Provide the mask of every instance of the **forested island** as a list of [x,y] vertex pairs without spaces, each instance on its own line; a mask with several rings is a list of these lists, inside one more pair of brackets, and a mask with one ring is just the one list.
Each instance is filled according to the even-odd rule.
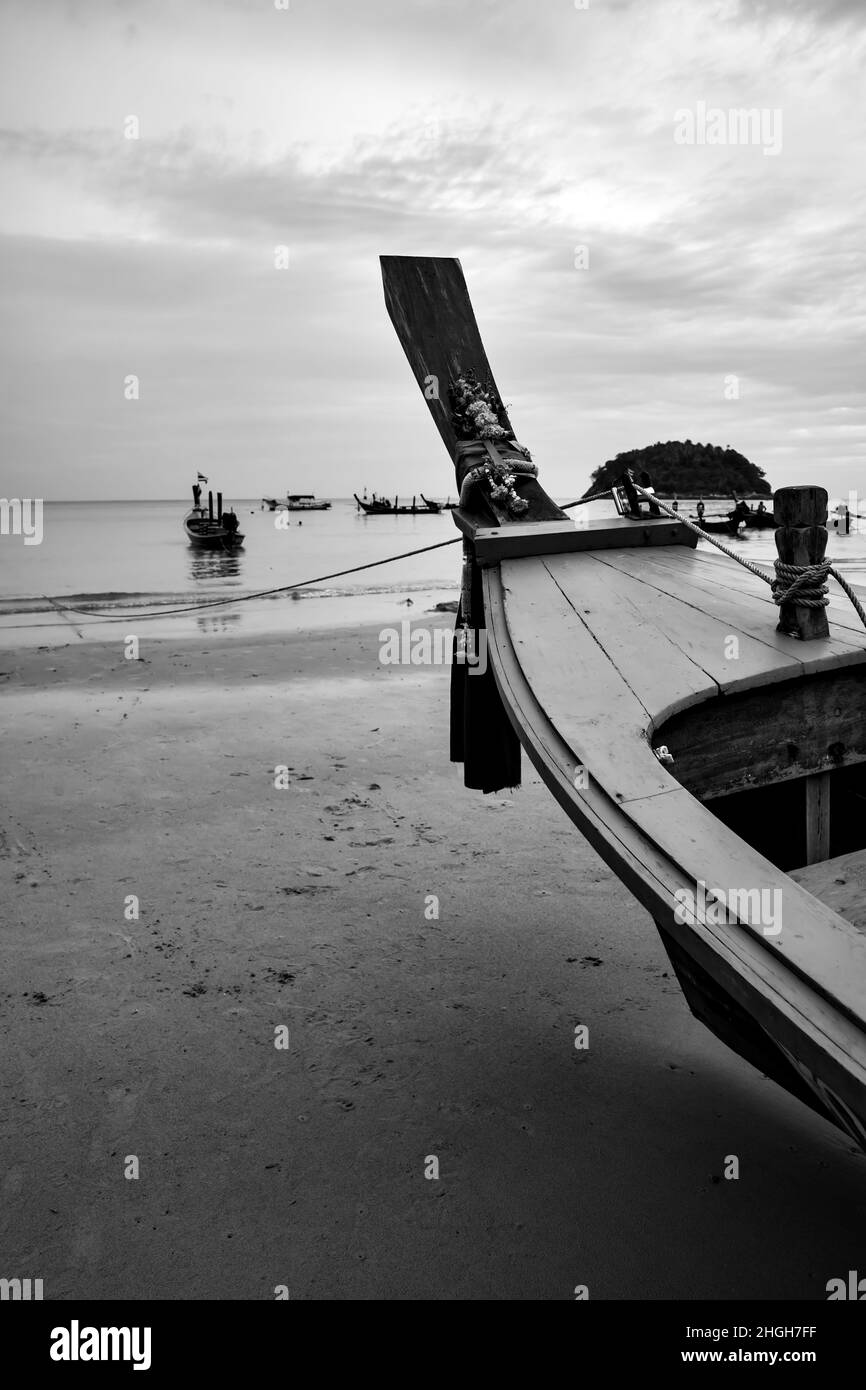
[[654,489],[659,495],[693,497],[770,496],[773,492],[763,470],[732,448],[686,441],[661,442],[621,453],[595,470],[584,496],[588,496],[612,485],[626,469],[631,469],[637,479],[641,471],[649,471]]

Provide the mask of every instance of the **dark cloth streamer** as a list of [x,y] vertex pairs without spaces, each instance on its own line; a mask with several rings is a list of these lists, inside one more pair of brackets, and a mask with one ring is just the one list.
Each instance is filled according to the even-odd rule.
[[[489,662],[484,673],[473,674],[465,662],[454,662],[451,671],[450,738],[450,760],[464,763],[464,786],[487,794],[520,786],[521,770],[520,744],[506,713]],[[457,617],[457,629],[468,619],[475,631],[484,630],[483,598],[480,569],[473,564],[471,587],[471,614],[464,615],[462,598]],[[480,641],[476,638],[475,652],[480,652]]]

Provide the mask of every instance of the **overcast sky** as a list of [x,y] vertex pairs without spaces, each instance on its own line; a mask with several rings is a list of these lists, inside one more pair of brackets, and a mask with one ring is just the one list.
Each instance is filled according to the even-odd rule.
[[[491,361],[520,439],[530,447],[549,492],[579,495],[594,468],[619,451],[674,437],[734,446],[764,468],[774,486],[809,481],[866,494],[866,411],[864,407],[864,0],[592,0],[581,10],[570,0],[291,0],[288,12],[262,0],[2,0],[0,97],[3,495],[53,498],[185,496],[197,469],[232,496],[304,490],[340,497],[360,488],[448,493],[451,468],[383,307],[379,253],[460,256]],[[776,144],[682,144],[675,137],[680,113],[700,106],[780,113]],[[140,400],[124,400],[124,378],[139,376]],[[289,246],[289,269],[274,268],[276,245]],[[588,247],[588,268],[575,268],[575,246]],[[139,139],[124,137],[127,117],[138,118]]]

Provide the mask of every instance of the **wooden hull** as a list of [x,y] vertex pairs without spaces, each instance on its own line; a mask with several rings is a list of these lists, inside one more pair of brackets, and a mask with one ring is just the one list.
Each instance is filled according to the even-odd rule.
[[[682,648],[692,636],[679,627],[679,645],[671,637],[690,602],[721,592],[716,611],[705,619],[715,641],[715,622],[734,630],[738,594],[720,590],[719,564],[685,550],[674,554],[573,555],[503,562],[483,570],[489,658],[503,703],[524,749],[567,814],[653,917],[693,1013],[730,1047],[866,1147],[866,937],[730,831],[652,756],[653,733],[676,711],[718,696],[718,685],[688,672]],[[682,923],[676,917],[677,893],[690,892],[700,883],[777,889],[789,920],[777,943],[748,921]],[[747,672],[746,680],[779,681],[804,677],[805,647],[791,639],[767,640],[768,654],[750,653],[764,668]],[[562,587],[595,618],[588,628],[561,608],[559,637],[540,633],[542,607],[549,605],[548,583],[561,595]],[[827,671],[853,663],[866,675],[866,645],[852,625],[822,653]],[[627,591],[634,596],[633,616],[650,608],[655,620],[635,651],[636,619],[622,623],[615,644],[610,636]],[[627,711],[653,641],[659,643],[660,668],[630,722]],[[707,590],[684,584],[688,570],[699,580],[705,567]],[[601,621],[597,605],[603,584],[611,600]],[[631,585],[592,571],[601,568],[631,578]],[[774,614],[755,585],[753,600],[767,609],[768,626]],[[553,641],[569,658],[549,660]],[[646,567],[645,598],[640,600],[640,568]],[[621,677],[613,664],[630,652]],[[609,659],[597,640],[604,627]],[[581,768],[587,785],[574,785]],[[852,622],[839,604],[841,621]],[[658,601],[668,589],[670,604]]]
[[190,544],[199,549],[214,550],[235,550],[243,547],[244,535],[238,532],[229,532],[217,520],[184,518],[184,528]]
[[[730,1049],[832,1123],[837,1123],[836,1113],[822,1098],[818,1087],[810,1086],[787,1054],[782,1044],[776,1041],[766,1029],[756,1022],[754,1002],[749,1009],[725,990],[716,977],[699,963],[694,954],[670,933],[667,922],[657,921],[656,926],[692,1014]],[[860,1124],[853,1136],[865,1147]]]
[[734,537],[739,533],[742,523],[732,521],[728,519],[706,518],[700,522],[697,517],[693,517],[700,527],[709,534],[726,534]]

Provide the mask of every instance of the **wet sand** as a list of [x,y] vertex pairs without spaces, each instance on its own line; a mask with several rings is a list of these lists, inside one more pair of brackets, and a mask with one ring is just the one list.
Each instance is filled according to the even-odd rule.
[[[46,1298],[269,1299],[280,1285],[295,1299],[568,1299],[584,1284],[591,1299],[824,1299],[826,1281],[863,1266],[866,1162],[843,1136],[730,1053],[689,1015],[651,920],[577,834],[525,760],[522,790],[489,798],[463,790],[461,770],[447,763],[448,671],[379,666],[376,629],[280,638],[143,641],[141,663],[123,660],[121,641],[0,654],[3,732],[2,895],[2,1275],[44,1279]],[[739,1156],[740,1179],[723,1178],[726,1155]],[[589,1049],[573,1047],[578,1024],[589,1026]],[[128,894],[140,899],[138,921],[124,916]],[[276,766],[288,767],[286,789],[273,786]],[[288,1049],[274,1047],[278,1028],[288,1028]]]

